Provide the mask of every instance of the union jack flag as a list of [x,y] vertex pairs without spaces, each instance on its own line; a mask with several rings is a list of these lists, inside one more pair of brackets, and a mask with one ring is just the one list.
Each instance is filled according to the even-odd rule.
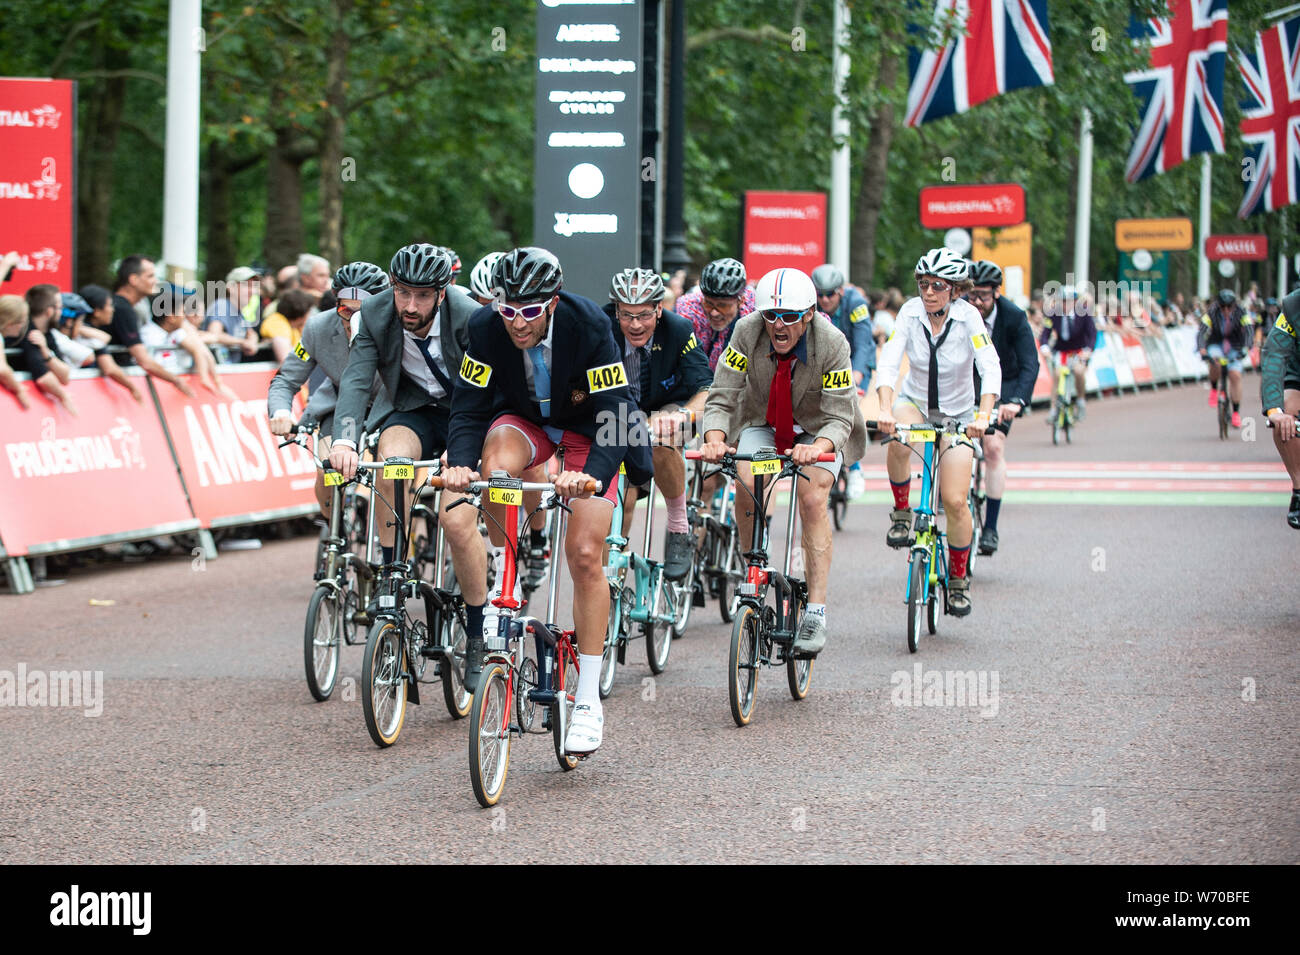
[[1130,29],[1136,40],[1150,38],[1151,60],[1150,68],[1124,75],[1141,104],[1142,118],[1126,165],[1126,179],[1132,183],[1173,168],[1195,153],[1224,153],[1224,127],[1222,103],[1228,21],[1227,0],[1168,0],[1171,19],[1153,18]]
[[1242,103],[1241,135],[1254,161],[1252,175],[1247,177],[1245,193],[1238,215],[1243,218],[1259,212],[1274,210],[1298,201],[1297,192],[1300,181],[1300,16],[1282,22],[1257,35],[1254,56],[1238,51],[1239,64],[1247,94]]
[[906,124],[913,127],[943,116],[963,112],[994,96],[1015,89],[1052,84],[1054,80],[1047,16],[1047,0],[938,0],[935,6],[934,29],[940,33],[947,22],[960,24],[958,34],[944,47],[920,51],[913,47],[909,53],[910,79]]

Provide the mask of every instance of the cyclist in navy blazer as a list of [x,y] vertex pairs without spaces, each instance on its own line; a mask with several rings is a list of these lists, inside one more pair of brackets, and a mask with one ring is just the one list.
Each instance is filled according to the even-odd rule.
[[[630,396],[622,356],[615,346],[607,316],[591,300],[561,291],[563,278],[559,261],[545,249],[524,246],[507,252],[495,265],[491,281],[494,303],[479,309],[470,319],[468,344],[454,389],[444,487],[461,492],[480,475],[500,470],[517,477],[562,450],[565,462],[554,488],[561,497],[572,498],[565,548],[574,589],[573,613],[579,653],[579,673],[574,709],[565,744],[568,753],[593,753],[603,738],[603,712],[597,688],[609,613],[609,588],[604,566],[604,544],[610,530],[620,464],[626,462],[629,481],[642,482],[653,476],[644,417]],[[466,685],[477,687],[482,664],[483,641],[469,634]],[[504,506],[488,504],[490,540],[496,548],[503,544]],[[601,483],[599,498],[585,487],[592,478]],[[500,562],[496,579],[500,590],[504,576]]]
[[[1029,404],[1039,372],[1039,359],[1034,336],[1024,312],[998,292],[1004,279],[1001,270],[993,261],[981,260],[972,263],[971,275],[974,287],[968,297],[983,317],[1002,369],[1002,391],[997,419],[984,436],[986,506],[983,526],[978,544],[980,554],[992,555],[998,547],[997,523],[1005,487],[1007,465],[1004,450],[1012,421]],[[979,387],[979,373],[975,372],[977,394]]]

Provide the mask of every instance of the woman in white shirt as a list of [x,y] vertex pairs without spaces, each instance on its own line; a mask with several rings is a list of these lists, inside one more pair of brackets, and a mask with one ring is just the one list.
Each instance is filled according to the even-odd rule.
[[[915,271],[920,295],[907,301],[898,312],[894,331],[878,355],[879,430],[892,434],[895,424],[941,423],[952,418],[964,424],[967,436],[978,439],[985,432],[1001,386],[1001,367],[979,311],[960,296],[971,287],[966,260],[947,248],[931,250],[918,261]],[[949,609],[957,616],[970,613],[968,561],[973,532],[972,517],[966,502],[971,473],[972,451],[962,445],[943,454],[939,469],[940,493],[946,514],[950,572]],[[887,455],[887,468],[895,503],[886,543],[894,547],[908,546],[912,514],[908,501],[912,462],[909,447],[891,442]],[[893,389],[904,353],[908,356],[909,370],[896,398]],[[974,377],[977,368],[982,381],[977,412]]]

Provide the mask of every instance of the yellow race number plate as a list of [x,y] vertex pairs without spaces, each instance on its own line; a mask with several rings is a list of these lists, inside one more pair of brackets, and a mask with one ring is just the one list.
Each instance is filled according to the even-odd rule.
[[507,488],[489,487],[489,501],[494,504],[511,505],[522,505],[523,499],[523,494],[522,490],[515,488]]

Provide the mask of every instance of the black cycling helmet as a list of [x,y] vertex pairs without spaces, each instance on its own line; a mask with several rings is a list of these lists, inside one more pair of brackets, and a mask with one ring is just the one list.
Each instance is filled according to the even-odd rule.
[[390,264],[390,270],[393,281],[410,287],[442,289],[450,283],[452,276],[452,262],[442,250],[428,243],[406,245],[396,253]]
[[732,258],[723,258],[708,263],[702,271],[699,284],[702,293],[711,297],[739,297],[745,291],[747,276],[743,264]]
[[1223,289],[1218,294],[1218,298],[1220,303],[1225,306],[1233,304],[1236,299],[1235,293],[1229,289]]
[[1281,305],[1283,313],[1290,323],[1300,322],[1300,288],[1297,288],[1282,299]]
[[452,280],[454,281],[462,269],[462,263],[458,254],[453,248],[442,246],[434,246],[440,251],[447,255],[451,261],[452,265]]
[[505,301],[521,303],[544,301],[560,291],[563,285],[563,273],[557,258],[548,250],[538,247],[518,247],[504,254],[497,262],[493,269],[491,281],[493,289],[501,289]]
[[370,262],[359,261],[345,264],[336,272],[332,281],[332,290],[337,294],[346,288],[354,288],[373,294],[377,294],[388,289],[390,284],[387,274],[378,266]]
[[971,263],[970,276],[973,285],[979,287],[990,286],[996,289],[1002,285],[1003,279],[1002,269],[995,263],[988,260],[978,260]]

